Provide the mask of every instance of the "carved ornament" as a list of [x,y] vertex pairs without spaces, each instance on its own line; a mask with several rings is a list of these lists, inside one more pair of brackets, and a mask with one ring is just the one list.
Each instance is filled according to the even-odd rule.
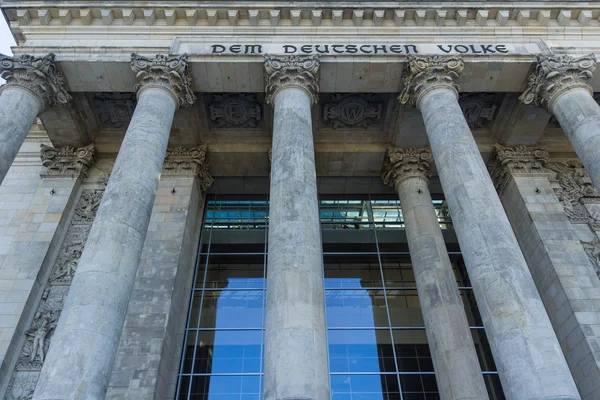
[[497,144],[494,147],[494,152],[488,164],[488,169],[493,182],[499,194],[502,194],[513,174],[536,174],[549,172],[544,167],[548,161],[549,155],[548,151],[544,148],[530,147],[523,145],[519,145],[512,147],[507,147]]
[[148,58],[134,53],[132,56],[131,65],[132,69],[136,74],[137,83],[133,89],[139,94],[146,88],[151,87],[158,87],[166,90],[173,95],[176,100],[179,107],[187,107],[192,105],[196,99],[192,89],[192,81],[191,72],[188,63],[188,56],[185,54],[178,56],[174,56],[159,54],[152,58]]
[[95,143],[84,147],[78,148],[71,146],[65,146],[61,148],[54,148],[41,143],[41,158],[43,166],[47,167],[46,175],[57,176],[78,176],[82,174],[85,176],[89,167],[94,164],[95,160],[96,150]]
[[548,108],[551,112],[551,107],[554,101],[563,93],[568,90],[576,88],[583,88],[592,94],[592,90],[587,81],[591,78],[596,67],[596,60],[595,55],[591,54],[579,57],[573,57],[566,55],[555,55],[549,56],[539,55],[535,70],[528,76],[528,86],[525,92],[518,98],[525,104],[532,104]]
[[389,148],[385,157],[381,175],[384,184],[394,188],[403,182],[409,179],[421,179],[428,182],[431,175],[431,167],[433,160],[431,151],[427,148],[416,149],[412,148]]
[[459,97],[459,104],[460,106],[466,121],[470,128],[483,128],[485,124],[493,119],[497,107],[495,103],[497,95],[489,93],[478,93],[476,94],[461,94]]
[[97,93],[93,99],[93,104],[101,126],[105,128],[119,129],[127,127],[133,115],[135,109],[136,103],[135,95],[132,93]]
[[179,146],[168,148],[164,162],[162,175],[167,176],[198,176],[202,191],[206,192],[214,180],[209,173],[209,167],[207,157],[208,148],[206,144],[194,147]]
[[285,88],[293,87],[302,89],[310,96],[312,105],[318,102],[319,85],[319,76],[320,62],[317,55],[303,56],[279,56],[267,55],[264,62],[266,88],[265,86],[266,98],[266,103],[272,105],[278,92]]
[[442,87],[453,90],[458,96],[459,88],[454,82],[462,72],[464,68],[464,62],[460,56],[428,56],[420,57],[408,55],[408,67],[403,79],[404,88],[399,97],[400,104],[419,107],[420,102],[424,94],[434,89]]
[[213,95],[213,103],[209,105],[210,119],[215,122],[218,128],[258,128],[261,118],[261,105],[255,100],[255,95],[245,94],[233,95],[225,94]]
[[342,95],[338,94],[333,96],[333,102],[325,104],[323,108],[323,116],[325,123],[329,124],[333,129],[342,128],[366,128],[372,124],[376,123],[382,119],[383,109],[383,103],[378,103],[372,102],[373,95]]
[[64,85],[64,76],[56,70],[55,55],[51,53],[43,57],[37,57],[25,54],[12,57],[0,54],[0,76],[7,81],[4,87],[17,86],[21,87],[35,94],[41,104],[40,113],[46,108],[51,107],[56,104],[65,104],[71,100],[71,98]]

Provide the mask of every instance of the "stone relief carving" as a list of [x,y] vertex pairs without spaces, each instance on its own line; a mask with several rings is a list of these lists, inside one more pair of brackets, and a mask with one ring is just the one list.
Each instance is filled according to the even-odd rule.
[[303,56],[275,56],[267,55],[264,62],[266,89],[266,103],[272,105],[278,91],[285,87],[296,87],[305,90],[311,98],[313,104],[318,103],[319,83],[318,75],[320,68],[320,62],[317,55]]
[[499,194],[502,194],[512,174],[527,173],[548,173],[544,167],[548,160],[549,154],[547,150],[543,148],[530,147],[522,145],[518,145],[513,147],[507,147],[497,144],[494,147],[494,152],[488,164],[488,169],[493,182]]
[[594,231],[594,237],[592,241],[588,242],[582,241],[583,247],[587,255],[589,260],[597,275],[600,277],[600,240]]
[[470,128],[482,128],[484,124],[492,120],[495,114],[497,107],[495,103],[496,99],[496,95],[492,93],[481,93],[479,94],[461,94],[459,98],[459,104],[466,120]]
[[381,177],[384,184],[394,188],[405,180],[413,178],[423,179],[428,182],[431,175],[431,166],[433,162],[433,158],[430,149],[426,148],[417,149],[411,148],[389,148],[387,152],[382,170]]
[[145,87],[154,86],[162,87],[172,93],[178,101],[179,107],[187,107],[192,105],[196,99],[192,89],[192,78],[190,69],[188,65],[188,54],[174,56],[159,54],[152,58],[145,57],[134,53],[132,56],[131,65],[132,69],[136,74],[137,83],[134,88],[135,92],[138,93]]
[[556,96],[568,89],[575,88],[583,88],[592,93],[591,88],[587,83],[596,67],[596,60],[594,54],[577,57],[573,57],[566,55],[554,55],[550,56],[542,55],[538,55],[538,61],[533,72],[528,76],[528,86],[524,93],[518,98],[525,104],[533,104],[547,108]]
[[51,53],[43,57],[37,57],[25,54],[12,57],[0,54],[0,77],[6,80],[6,86],[21,86],[32,92],[37,96],[44,108],[50,107],[56,104],[65,104],[71,100],[71,98],[64,85],[64,76],[56,70],[55,55]]
[[546,167],[553,171],[557,172],[558,181],[561,187],[555,190],[559,200],[570,220],[575,223],[587,223],[593,229],[600,229],[599,221],[593,218],[585,206],[585,202],[590,199],[600,199],[600,192],[596,189],[580,161],[574,160],[563,162],[553,162],[546,164]]
[[212,95],[212,104],[209,105],[210,119],[215,122],[218,128],[228,128],[232,127],[243,128],[257,128],[261,120],[261,106],[256,100],[256,96],[249,94],[230,95],[229,94]]
[[378,122],[382,119],[383,111],[383,103],[379,102],[374,102],[374,95],[370,94],[365,95],[341,94],[337,94],[332,96],[333,101],[324,105],[323,110],[323,116],[325,123],[329,124],[333,129],[342,128],[366,128],[371,125]]
[[85,189],[82,193],[78,202],[75,207],[75,212],[64,238],[41,299],[31,324],[25,332],[24,344],[18,357],[15,369],[10,380],[5,399],[10,400],[20,400],[31,399],[37,383],[38,378],[51,342],[54,331],[64,305],[77,264],[82,252],[104,191],[100,189]]
[[199,180],[202,191],[206,192],[212,183],[213,179],[209,172],[209,167],[207,157],[208,148],[206,144],[204,144],[194,147],[179,146],[168,148],[166,154],[163,166],[163,175],[168,176],[190,176],[197,175]]
[[43,166],[47,167],[46,175],[65,176],[77,176],[81,174],[86,176],[88,168],[95,163],[96,148],[94,143],[84,147],[78,148],[71,146],[65,146],[61,148],[54,148],[41,143],[41,158]]
[[127,127],[135,111],[136,101],[134,93],[99,93],[94,96],[93,101],[94,108],[100,124],[104,128],[110,128],[119,129]]
[[404,87],[398,99],[404,105],[417,106],[421,96],[433,87],[446,87],[452,89],[458,94],[459,90],[458,86],[454,82],[462,72],[464,68],[464,63],[461,57],[457,56],[416,56],[408,55],[408,69],[403,78]]

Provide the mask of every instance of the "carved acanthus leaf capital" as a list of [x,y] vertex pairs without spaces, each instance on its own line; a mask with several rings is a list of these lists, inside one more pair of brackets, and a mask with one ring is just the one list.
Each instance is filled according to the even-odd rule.
[[591,78],[596,67],[596,60],[595,55],[592,54],[579,57],[573,57],[566,55],[538,56],[538,61],[534,71],[528,76],[528,86],[524,93],[520,96],[520,100],[525,104],[532,104],[548,108],[551,112],[552,103],[557,99],[559,95],[570,89],[577,88],[582,88],[592,93],[592,90],[587,81]]
[[404,88],[399,97],[400,103],[404,105],[418,106],[423,95],[433,89],[443,87],[448,88],[456,92],[458,97],[459,88],[454,82],[462,72],[464,68],[464,63],[461,57],[457,56],[416,56],[408,55],[408,67],[403,79]]
[[160,54],[153,58],[149,58],[132,53],[131,68],[136,74],[137,83],[134,89],[138,94],[147,87],[159,87],[171,93],[177,101],[178,106],[183,107],[187,107],[192,105],[196,99],[192,89],[192,79],[187,54],[177,56],[173,56]]
[[16,86],[21,87],[35,94],[40,102],[41,106],[40,112],[47,108],[57,104],[65,104],[71,100],[71,98],[64,85],[64,76],[56,70],[55,55],[51,53],[43,57],[37,57],[25,54],[12,57],[0,54],[0,76],[7,81],[4,87]]
[[401,183],[409,179],[415,178],[424,180],[428,182],[431,175],[431,166],[433,162],[432,152],[426,148],[417,149],[411,148],[389,148],[385,157],[381,175],[383,183],[394,188]]
[[95,163],[96,147],[93,143],[87,146],[79,148],[71,146],[65,146],[60,148],[56,148],[41,144],[41,152],[40,156],[42,161],[43,166],[47,167],[46,175],[53,176],[72,176],[87,175],[87,170]]
[[497,144],[494,147],[494,152],[488,164],[490,175],[499,194],[501,194],[506,187],[511,176],[518,174],[532,174],[547,173],[545,166],[548,161],[549,155],[548,151],[544,148],[530,147],[523,145],[519,145],[512,147],[507,147]]
[[266,87],[265,88],[267,104],[273,105],[277,93],[284,88],[293,87],[299,88],[306,91],[310,97],[312,104],[316,104],[318,100],[319,86],[319,71],[320,63],[317,55],[303,56],[281,56],[267,55],[264,63]]
[[212,183],[213,179],[209,172],[209,167],[207,157],[208,148],[206,143],[195,147],[179,146],[168,148],[166,154],[163,166],[163,170],[162,174],[165,176],[198,176],[202,191],[206,192]]

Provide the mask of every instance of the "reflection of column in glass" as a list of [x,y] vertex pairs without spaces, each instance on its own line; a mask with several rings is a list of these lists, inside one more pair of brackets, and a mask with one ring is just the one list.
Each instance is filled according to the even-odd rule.
[[420,302],[440,394],[443,399],[488,399],[485,386],[466,317],[442,233],[428,188],[432,159],[431,152],[427,149],[407,149],[389,149],[384,164],[382,176],[384,183],[395,188],[399,196],[403,214],[410,253]]
[[404,90],[400,97],[402,103],[416,105],[421,111],[437,169],[481,313],[506,396],[509,400],[518,399],[545,399],[549,398],[576,399],[580,398],[561,349],[516,239],[475,141],[458,102],[458,89],[454,82],[465,67],[460,57],[410,57],[404,80]]
[[287,56],[283,57],[266,57],[265,72],[267,102],[274,107],[271,181],[270,186],[270,216],[269,220],[265,349],[265,399],[330,399],[323,286],[322,245],[320,228],[313,141],[311,106],[317,101],[319,62],[315,56]]

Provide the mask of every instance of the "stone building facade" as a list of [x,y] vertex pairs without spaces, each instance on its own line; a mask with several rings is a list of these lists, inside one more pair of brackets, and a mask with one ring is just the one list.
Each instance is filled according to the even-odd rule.
[[6,82],[0,89],[0,396],[6,400],[109,399],[283,400],[544,399],[600,399],[600,101],[600,75],[595,73],[600,45],[600,3],[567,1],[521,2],[249,1],[221,2],[0,0],[0,8],[17,43],[13,56],[0,55],[0,75]]

